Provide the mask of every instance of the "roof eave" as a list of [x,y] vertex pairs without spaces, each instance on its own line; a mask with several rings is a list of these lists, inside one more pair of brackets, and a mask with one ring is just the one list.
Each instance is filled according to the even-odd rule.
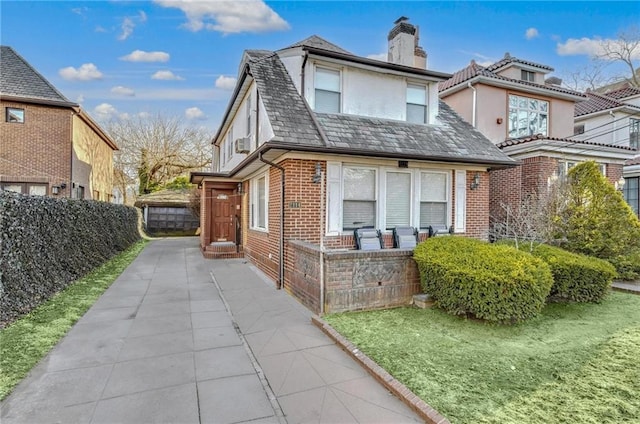
[[78,107],[74,109],[75,111],[82,120],[90,126],[109,147],[114,151],[118,151],[119,149],[114,140],[105,132],[102,129],[83,109]]
[[543,86],[538,87],[518,83],[481,75],[478,75],[463,81],[453,86],[439,92],[440,97],[445,97],[467,88],[468,84],[483,83],[487,85],[530,93],[572,101],[583,101],[587,98],[583,95],[577,95],[559,92]]
[[586,114],[574,116],[574,120],[578,121],[591,118],[592,117],[604,114],[607,114],[611,112],[616,112],[625,110],[629,110],[632,113],[640,113],[640,108],[636,108],[630,105],[615,106],[617,107],[603,109]]
[[79,107],[79,104],[71,102],[58,101],[54,100],[37,98],[26,97],[7,94],[0,93],[0,99],[7,101],[11,101],[24,103],[35,104],[58,107],[71,108]]
[[212,140],[211,144],[216,144],[216,140],[225,132],[228,127],[227,121],[232,110],[236,102],[237,98],[243,87],[249,74],[249,63],[246,63],[240,75],[240,79],[238,81],[230,98],[230,100],[222,119],[221,124]]

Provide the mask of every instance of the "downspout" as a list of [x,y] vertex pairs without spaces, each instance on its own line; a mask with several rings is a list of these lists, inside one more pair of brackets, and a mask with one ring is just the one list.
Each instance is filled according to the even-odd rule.
[[325,187],[324,172],[321,171],[320,176],[321,180],[320,207],[320,268],[319,272],[320,286],[320,316],[324,316],[325,294],[324,262],[324,255],[325,251],[324,242],[324,197]]
[[305,88],[305,68],[308,58],[308,53],[306,50],[305,53],[302,64],[301,69],[301,96],[306,99]]
[[609,111],[609,115],[611,116],[612,120],[612,129],[613,127],[612,134],[612,143],[610,143],[616,145],[616,119],[615,115],[613,111]]
[[280,207],[281,211],[280,224],[279,256],[279,274],[277,286],[277,290],[283,288],[284,278],[284,226],[285,205],[284,201],[285,195],[285,171],[283,167],[263,158],[263,152],[260,152],[259,156],[259,160],[264,163],[280,170],[281,172],[281,192]]
[[475,87],[469,82],[467,85],[473,92],[472,103],[472,125],[475,129],[476,125],[476,116],[477,92]]
[[71,143],[70,150],[70,172],[69,176],[70,180],[68,186],[69,193],[67,197],[72,198],[73,190],[73,176],[74,154],[74,149],[73,126],[73,120],[76,113],[72,108],[70,127],[70,137]]

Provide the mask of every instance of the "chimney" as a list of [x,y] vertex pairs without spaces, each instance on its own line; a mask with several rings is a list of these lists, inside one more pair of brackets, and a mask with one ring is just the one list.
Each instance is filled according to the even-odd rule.
[[391,30],[388,35],[388,62],[396,64],[426,69],[427,65],[427,54],[419,45],[419,28],[409,23],[407,17],[402,16],[394,22],[395,26]]

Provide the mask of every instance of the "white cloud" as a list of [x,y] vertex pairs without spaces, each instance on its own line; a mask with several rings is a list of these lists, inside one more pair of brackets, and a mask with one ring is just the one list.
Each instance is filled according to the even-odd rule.
[[160,70],[162,71],[158,71],[151,76],[151,79],[158,80],[184,80],[184,78],[180,76],[176,75],[171,71],[165,70]]
[[146,119],[151,117],[152,115],[148,112],[146,112],[142,111],[144,112],[139,112],[137,115],[139,118]]
[[537,29],[533,27],[529,28],[528,28],[525,33],[525,38],[528,40],[530,40],[539,36],[539,33]]
[[106,29],[99,25],[97,26],[96,26],[94,31],[98,33],[106,33],[107,31]]
[[124,61],[137,62],[166,62],[170,59],[170,55],[168,53],[159,51],[153,52],[147,52],[140,50],[136,50],[131,53],[127,55],[120,57],[119,59]]
[[215,83],[215,87],[218,88],[226,90],[232,90],[235,86],[236,82],[236,78],[234,77],[225,77],[224,75],[220,75],[216,80]]
[[80,104],[84,102],[85,100],[85,99],[84,95],[81,94],[76,98],[76,102]]
[[[603,55],[605,52],[605,47],[608,47],[610,50],[615,51],[619,49],[616,40],[608,39],[592,38],[582,37],[584,38],[576,39],[570,38],[564,43],[558,42],[556,49],[557,53],[562,56],[581,55],[586,55],[592,57]],[[631,58],[634,60],[640,60],[640,45],[638,45],[632,53]]]
[[377,54],[371,54],[367,56],[367,58],[377,60],[386,62],[388,59],[388,53],[381,53]]
[[183,26],[192,31],[199,31],[204,29],[221,32],[225,34],[234,33],[250,32],[254,33],[285,30],[290,28],[289,24],[261,0],[231,1],[223,1],[211,0],[203,1],[181,0],[155,0],[155,2],[163,7],[171,7],[180,9],[186,16],[187,21]]
[[208,118],[207,117],[202,110],[197,107],[192,107],[185,110],[185,115],[187,119],[194,120],[205,120]]
[[135,27],[135,24],[131,18],[127,17],[125,17],[121,25],[122,33],[118,36],[118,40],[123,41],[125,40],[132,34]]
[[71,11],[75,14],[85,17],[86,12],[89,10],[87,7],[78,7],[76,8],[72,8]]
[[147,21],[147,16],[145,12],[143,11],[139,11],[138,19],[139,19],[141,23],[143,23]]
[[119,118],[120,119],[129,119],[129,115],[126,113],[122,113],[117,110],[114,106],[108,103],[102,103],[94,108],[94,113],[97,119],[102,120],[107,120]]
[[483,61],[476,61],[477,64],[483,67],[487,67],[495,63],[495,61],[491,60],[487,60]]
[[93,63],[88,63],[80,66],[80,68],[69,67],[63,68],[59,70],[59,74],[62,78],[66,80],[77,81],[87,81],[101,79],[103,75]]
[[110,92],[117,95],[124,96],[128,96],[130,97],[135,96],[135,91],[132,89],[127,87],[121,86],[115,86],[111,88]]

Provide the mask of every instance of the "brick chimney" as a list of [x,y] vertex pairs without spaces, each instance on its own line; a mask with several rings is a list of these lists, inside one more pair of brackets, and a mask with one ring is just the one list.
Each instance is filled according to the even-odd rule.
[[427,54],[419,45],[419,28],[409,23],[407,17],[402,16],[394,22],[395,26],[391,30],[388,35],[388,62],[423,69],[427,69]]

